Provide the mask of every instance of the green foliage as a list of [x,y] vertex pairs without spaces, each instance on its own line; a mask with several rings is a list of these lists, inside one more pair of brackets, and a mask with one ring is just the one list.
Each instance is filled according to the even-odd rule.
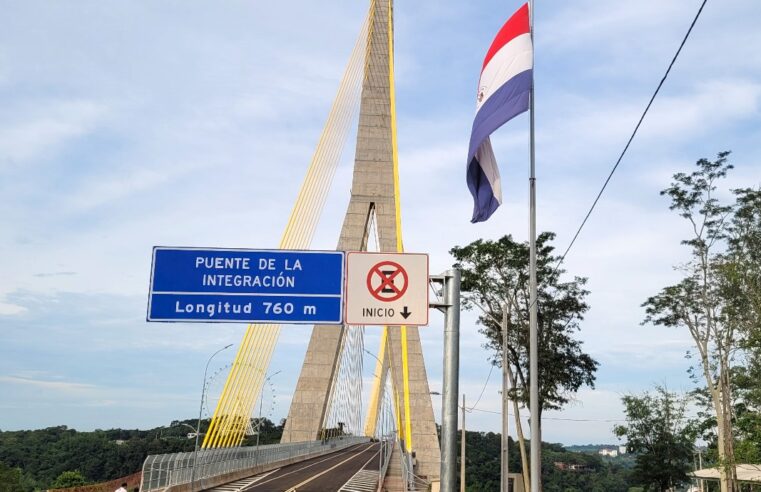
[[66,471],[60,474],[53,482],[50,486],[52,488],[65,488],[78,486],[87,484],[86,478],[77,470],[73,471]]
[[[497,241],[478,240],[463,247],[453,247],[450,252],[456,261],[455,265],[462,273],[463,308],[470,309],[480,305],[486,311],[478,318],[488,341],[486,346],[494,351],[493,362],[501,364],[502,343],[501,324],[505,303],[507,307],[508,343],[508,361],[517,378],[512,397],[526,403],[528,399],[529,293],[529,245],[515,241],[508,234]],[[569,281],[561,281],[564,270],[553,270],[558,258],[553,255],[554,247],[550,244],[556,235],[544,232],[537,239],[537,259],[540,410],[562,408],[582,385],[593,387],[598,363],[582,350],[582,342],[572,338],[589,307],[585,302],[589,292],[584,288],[587,278],[575,277]]]
[[666,287],[643,304],[646,309],[645,321],[657,325],[687,329],[693,340],[697,362],[689,371],[695,382],[702,380],[703,388],[695,392],[702,409],[701,431],[715,462],[724,467],[723,488],[732,489],[732,467],[737,461],[734,448],[746,459],[758,459],[759,419],[760,404],[757,366],[761,357],[761,236],[761,190],[742,189],[734,191],[735,203],[722,203],[718,198],[718,183],[733,168],[728,162],[729,152],[720,152],[715,160],[699,159],[692,174],[676,173],[672,184],[660,193],[671,198],[670,209],[675,211],[689,223],[689,237],[681,242],[691,248],[691,260],[679,267],[684,277],[677,284]]
[[746,366],[735,367],[733,371],[733,409],[734,417],[735,457],[737,463],[761,463],[761,383],[761,365],[755,355],[750,357]]
[[[627,492],[630,486],[629,479],[630,471],[628,467],[620,463],[602,459],[596,452],[590,454],[567,451],[561,444],[543,443],[543,480],[542,484],[544,492]],[[496,433],[466,431],[466,491],[471,492],[492,492],[500,488],[500,457],[501,435]],[[508,464],[510,473],[521,473],[521,462],[518,448],[512,438],[508,437]],[[583,464],[588,466],[588,470],[580,472],[557,469],[556,463],[566,463]],[[460,449],[461,434],[458,432],[456,449]],[[459,465],[457,471],[459,484]]]
[[21,471],[17,468],[11,468],[0,461],[0,492],[23,492],[21,480]]
[[[630,470],[621,464],[608,461],[597,454],[577,453],[569,452],[560,445],[544,445],[542,453],[542,484],[544,492],[626,492],[630,485],[629,480]],[[564,465],[574,465],[576,469],[560,469]]]
[[736,198],[732,219],[728,227],[728,245],[726,253],[721,256],[722,261],[718,271],[722,297],[728,302],[725,311],[727,316],[745,335],[745,347],[756,360],[761,354],[761,190],[747,189],[733,190]]
[[[500,459],[501,436],[495,433],[471,432],[466,432],[466,489],[470,492],[485,492],[499,489],[500,481]],[[519,468],[520,459],[513,441],[509,439],[509,467],[514,470]],[[461,434],[458,432],[458,450],[460,445]],[[459,476],[459,466],[457,472]]]
[[761,375],[761,189],[735,189],[736,205],[729,232],[729,246],[720,271],[722,295],[727,301],[727,316],[743,334],[744,366],[735,367],[732,372],[734,425],[736,463],[761,463]]
[[[171,425],[147,430],[116,429],[81,432],[61,426],[29,431],[0,431],[0,464],[0,483],[12,483],[10,477],[18,473],[22,491],[31,492],[36,489],[47,489],[65,472],[78,469],[82,476],[96,483],[119,478],[139,471],[147,455],[190,451],[194,449],[195,440],[186,438],[190,429],[180,424],[188,424],[195,428],[197,420],[174,421]],[[270,443],[278,440],[283,428],[265,420],[262,424],[263,432],[259,443]],[[208,419],[200,425],[203,432],[208,426]],[[6,492],[6,489],[0,487],[0,492]],[[7,491],[16,492],[15,488]]]
[[[259,434],[259,444],[262,445],[280,443],[281,437],[285,422],[284,418],[279,425],[277,425],[268,419],[263,417],[260,422],[259,419],[255,419],[254,425],[254,429],[258,430]],[[246,436],[241,446],[254,446],[257,442],[257,435]]]
[[640,396],[629,395],[622,398],[625,407],[626,425],[619,425],[614,428],[615,435],[627,438],[627,452],[636,453],[636,464],[633,475],[633,479],[652,490],[664,491],[688,481],[687,473],[692,465],[693,449],[696,432],[692,424],[686,417],[687,399],[658,386],[653,394],[647,392]]

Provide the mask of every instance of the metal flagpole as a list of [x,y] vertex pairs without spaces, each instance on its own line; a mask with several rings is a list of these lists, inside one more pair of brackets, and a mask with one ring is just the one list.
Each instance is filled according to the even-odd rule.
[[508,339],[507,335],[508,315],[508,306],[506,298],[503,306],[502,331],[502,367],[503,371],[502,386],[502,421],[501,444],[501,492],[510,492],[509,482],[508,447],[508,395],[509,387],[507,371],[509,370],[507,357],[508,351],[507,347]]
[[[529,352],[530,394],[531,462],[530,466],[531,470],[530,476],[531,492],[540,492],[541,464],[541,441],[539,415],[538,340],[537,315],[536,240],[536,186],[535,163],[535,84],[532,80],[532,89],[530,95],[530,176],[529,180],[530,190],[529,196],[530,214],[529,226],[530,244],[530,348]],[[535,74],[534,59],[534,0],[529,0],[530,29],[532,44],[532,69]]]

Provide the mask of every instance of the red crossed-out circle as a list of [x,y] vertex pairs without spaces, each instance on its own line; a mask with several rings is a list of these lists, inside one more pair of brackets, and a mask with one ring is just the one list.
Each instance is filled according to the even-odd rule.
[[[398,263],[391,261],[383,261],[373,266],[368,273],[366,282],[368,290],[373,297],[384,302],[389,302],[394,301],[402,297],[406,291],[409,283],[406,270]],[[398,276],[401,276],[402,286],[398,287],[394,279]],[[374,286],[374,281],[377,282],[377,278],[380,278],[380,283]]]

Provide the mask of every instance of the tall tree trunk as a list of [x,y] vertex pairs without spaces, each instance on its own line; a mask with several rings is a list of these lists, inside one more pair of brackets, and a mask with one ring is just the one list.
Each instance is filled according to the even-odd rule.
[[722,367],[719,372],[719,377],[715,382],[710,376],[707,359],[705,358],[703,367],[717,421],[717,448],[719,461],[720,485],[720,492],[736,492],[736,472],[734,468],[734,459],[731,424],[731,410],[729,401],[728,378]]
[[722,406],[724,421],[724,447],[725,459],[722,467],[726,476],[727,487],[729,491],[734,492],[740,487],[737,482],[736,469],[736,465],[734,453],[734,443],[732,427],[732,401],[730,375],[729,365],[727,356],[723,355],[720,370],[720,377],[721,385],[720,389]]
[[[512,397],[513,410],[516,428],[516,432],[519,444],[522,468],[522,474],[524,485],[524,491],[530,491],[530,483],[528,458],[522,426],[520,418],[520,411],[517,399]],[[511,388],[515,387],[514,375],[508,365],[507,376],[508,374],[508,381]]]
[[[734,467],[733,436],[731,420],[731,408],[729,379],[728,348],[732,338],[731,331],[719,336],[714,307],[708,295],[709,287],[712,280],[710,270],[709,247],[704,245],[700,251],[700,257],[702,281],[702,301],[706,325],[706,341],[701,358],[706,381],[710,389],[717,420],[717,445],[719,458],[720,484],[720,492],[736,492],[735,485],[737,481],[732,479],[736,474]],[[712,377],[712,373],[708,356],[708,346],[707,341],[713,334],[718,354],[718,374],[716,378]]]

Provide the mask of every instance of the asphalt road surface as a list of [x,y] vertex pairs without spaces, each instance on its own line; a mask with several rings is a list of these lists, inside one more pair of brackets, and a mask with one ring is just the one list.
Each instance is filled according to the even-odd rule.
[[379,453],[380,447],[379,443],[367,443],[358,445],[330,454],[304,461],[247,479],[248,485],[238,490],[249,492],[283,492],[287,491],[308,492],[336,492],[341,490],[348,491],[368,491],[377,489],[377,475],[380,459]]

